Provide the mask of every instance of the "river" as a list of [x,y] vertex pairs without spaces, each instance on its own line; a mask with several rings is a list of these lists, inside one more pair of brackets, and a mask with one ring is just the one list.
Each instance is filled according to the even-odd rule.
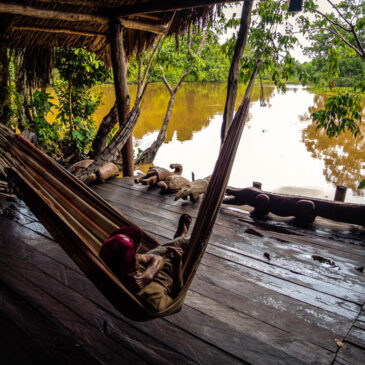
[[[353,138],[350,133],[345,133],[339,137],[330,139],[321,131],[317,131],[310,118],[309,113],[323,106],[326,97],[312,92],[298,85],[289,85],[286,94],[279,93],[274,86],[265,84],[264,91],[265,108],[260,106],[260,88],[255,86],[249,119],[244,130],[229,182],[229,186],[240,187],[251,186],[254,180],[262,183],[263,190],[332,199],[334,195],[336,185],[344,185],[348,187],[346,202],[365,203],[364,192],[357,189],[359,182],[365,178],[365,139]],[[226,93],[226,84],[204,84],[186,83],[178,92],[172,116],[167,131],[167,137],[157,154],[153,164],[166,167],[173,163],[182,163],[184,176],[190,179],[193,171],[196,178],[204,178],[212,173],[220,145],[220,131]],[[161,126],[168,101],[168,92],[163,84],[149,84],[142,105],[140,118],[133,133],[135,151],[147,148],[155,139]],[[103,104],[97,112],[95,118],[98,124],[114,103],[114,89],[110,84],[97,88],[103,93]],[[238,96],[238,100],[244,94],[244,87],[240,86]],[[132,96],[136,91],[136,87],[131,84],[130,89]],[[361,132],[365,134],[364,124]]]

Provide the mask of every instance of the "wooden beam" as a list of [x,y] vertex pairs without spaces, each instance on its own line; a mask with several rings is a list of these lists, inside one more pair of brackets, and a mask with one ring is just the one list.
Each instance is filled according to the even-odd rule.
[[11,29],[15,30],[32,31],[37,31],[51,33],[58,33],[71,34],[83,36],[93,37],[102,36],[100,37],[105,37],[106,35],[102,33],[91,32],[87,32],[69,29],[53,28],[36,27],[30,26],[13,25],[12,27],[11,25]]
[[[177,0],[173,1],[153,2],[143,3],[139,3],[134,5],[126,6],[122,6],[118,8],[108,9],[104,10],[111,15],[118,16],[125,16],[145,14],[179,10],[201,7],[217,4],[227,3],[227,0]],[[231,2],[241,2],[245,0],[234,0]]]
[[[127,61],[124,49],[123,38],[123,27],[120,23],[114,22],[109,25],[111,56],[113,69],[115,93],[119,123],[122,126],[129,113],[130,105],[130,98],[127,81]],[[131,140],[128,147],[123,149],[123,176],[133,176],[134,174],[133,150],[131,144]]]
[[168,26],[166,25],[153,24],[151,23],[134,20],[122,18],[119,18],[120,22],[123,26],[127,28],[145,31],[158,34],[164,34],[168,31]]
[[15,4],[6,3],[0,2],[0,13],[5,13],[19,15],[27,16],[45,19],[60,20],[74,22],[84,21],[103,24],[107,24],[110,20],[106,17],[101,15],[81,13],[58,11],[60,10],[48,10],[25,5]]
[[157,21],[161,21],[161,18],[155,15],[143,14],[139,14],[141,15],[136,15],[136,17],[139,17],[152,20]]
[[105,6],[105,4],[102,4],[94,1],[86,0],[37,0],[39,1],[49,3],[59,4],[63,4],[77,6],[84,6],[94,8],[100,8]]
[[[102,24],[106,24],[110,21],[107,17],[94,14],[76,13],[54,10],[47,10],[24,5],[0,3],[0,13],[4,13],[27,16],[44,19],[60,20],[62,21],[75,22],[84,21]],[[165,34],[168,28],[167,25],[161,25],[127,19],[119,19],[121,23],[124,27],[139,30],[160,34]],[[70,33],[62,30],[58,33]],[[77,34],[76,30],[73,34]],[[91,34],[91,32],[85,32]]]
[[[89,32],[70,29],[60,28],[51,28],[32,26],[14,25],[10,27],[14,30],[35,31],[53,33],[71,34],[89,37],[95,37],[100,36],[105,37],[106,35],[102,33],[94,32]],[[168,28],[167,26],[159,25],[150,25],[146,23],[142,23],[137,21],[133,21],[122,19],[120,19],[121,24],[127,28],[132,29],[141,30],[158,34],[165,34]]]

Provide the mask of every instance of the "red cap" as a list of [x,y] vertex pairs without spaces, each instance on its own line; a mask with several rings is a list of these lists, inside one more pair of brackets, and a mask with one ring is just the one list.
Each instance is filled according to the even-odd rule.
[[136,257],[136,253],[138,246],[141,241],[143,233],[138,227],[122,227],[111,234],[111,237],[106,240],[100,250],[99,256],[110,268],[115,274],[125,274],[133,270]]

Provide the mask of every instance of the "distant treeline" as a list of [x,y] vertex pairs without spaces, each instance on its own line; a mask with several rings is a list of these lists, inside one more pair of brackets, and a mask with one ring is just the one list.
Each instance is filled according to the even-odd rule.
[[[351,57],[347,57],[339,60],[339,73],[338,77],[334,79],[337,87],[351,87],[355,86],[355,83],[365,79],[365,64],[359,56],[353,56]],[[328,67],[327,64],[327,59],[321,57],[317,57],[310,62],[306,63],[305,68],[312,73],[313,73],[319,78],[321,78],[321,75],[327,72]]]
[[[151,68],[149,82],[162,82],[159,66],[164,66],[164,73],[167,79],[172,83],[177,82],[186,69],[186,63],[197,62],[195,66],[195,72],[191,72],[185,81],[190,82],[226,82],[228,77],[231,53],[231,41],[220,45],[218,36],[211,30],[205,44],[198,63],[193,56],[193,52],[194,44],[198,43],[202,34],[186,35],[180,38],[178,43],[175,38],[165,39],[161,44],[155,61],[155,66]],[[365,69],[365,65],[358,56],[349,56],[340,59],[339,64],[340,73],[335,80],[336,86],[342,87],[349,87],[354,86],[355,82],[364,79]],[[311,61],[304,64],[305,68],[312,74],[323,80],[322,76],[328,72],[328,59],[324,57],[318,56]],[[129,64],[128,73],[128,81],[136,84],[138,76],[138,57],[133,57]],[[261,75],[263,80],[270,81],[271,75]],[[299,81],[295,77],[287,81],[292,82]],[[141,56],[147,58],[147,54]]]

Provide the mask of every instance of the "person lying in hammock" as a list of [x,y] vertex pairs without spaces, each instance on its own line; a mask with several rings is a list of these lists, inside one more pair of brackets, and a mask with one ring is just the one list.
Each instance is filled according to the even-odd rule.
[[182,268],[189,243],[189,239],[186,238],[192,219],[189,215],[183,214],[180,218],[177,230],[173,240],[165,244],[151,250],[144,254],[137,254],[141,245],[143,233],[138,227],[123,227],[113,233],[110,238],[104,242],[99,254],[100,257],[121,281],[129,291],[154,311],[160,311],[164,309],[171,303],[173,299],[179,292],[183,285]]

